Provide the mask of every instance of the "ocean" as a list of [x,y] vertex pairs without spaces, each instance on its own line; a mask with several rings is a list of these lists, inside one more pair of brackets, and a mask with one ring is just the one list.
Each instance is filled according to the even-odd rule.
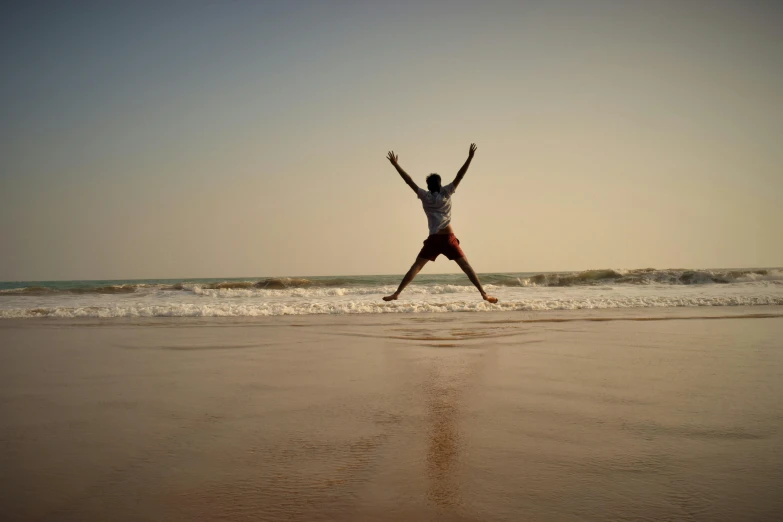
[[484,302],[464,274],[419,275],[396,302],[383,302],[380,297],[393,293],[402,275],[314,277],[181,279],[8,282],[0,282],[0,318],[85,317],[239,317],[322,314],[351,314],[563,310],[674,307],[783,305],[783,268],[749,269],[650,269],[609,269],[575,272],[479,274],[485,289],[501,301],[495,305]]

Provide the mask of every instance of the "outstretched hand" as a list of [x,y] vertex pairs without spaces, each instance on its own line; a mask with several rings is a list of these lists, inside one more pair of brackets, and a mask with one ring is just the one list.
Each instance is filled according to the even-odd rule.
[[397,164],[398,157],[393,151],[389,151],[387,155],[387,159],[391,162],[391,164],[396,166]]
[[469,152],[469,158],[472,158],[474,155],[477,149],[477,147],[475,143],[473,143],[470,145]]

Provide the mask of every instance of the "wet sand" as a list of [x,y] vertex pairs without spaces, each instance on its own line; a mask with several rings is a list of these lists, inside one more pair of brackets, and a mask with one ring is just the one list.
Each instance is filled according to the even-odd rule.
[[11,521],[183,521],[198,520],[473,521],[680,520],[731,521],[780,519],[783,509],[783,311],[780,307],[668,309],[551,313],[474,313],[275,317],[266,319],[0,320],[0,519]]

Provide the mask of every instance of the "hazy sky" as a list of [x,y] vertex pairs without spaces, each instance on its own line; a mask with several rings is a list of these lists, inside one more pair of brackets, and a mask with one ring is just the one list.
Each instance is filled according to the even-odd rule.
[[[0,15],[0,280],[375,274],[404,273],[427,235],[427,222],[419,201],[383,157],[394,148],[402,165],[422,186],[427,173],[438,172],[449,182],[466,158],[471,141],[480,148],[454,199],[453,226],[477,272],[575,270],[594,268],[782,266],[783,260],[783,7],[780,2],[671,0],[458,2],[290,1],[5,1]],[[424,269],[431,274],[458,271],[457,265],[442,259]]]

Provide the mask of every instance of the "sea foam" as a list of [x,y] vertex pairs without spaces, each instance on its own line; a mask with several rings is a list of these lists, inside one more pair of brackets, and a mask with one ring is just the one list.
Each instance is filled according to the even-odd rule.
[[283,302],[250,302],[212,301],[204,303],[124,303],[111,306],[96,306],[12,308],[0,309],[0,318],[58,317],[63,318],[158,317],[243,317],[322,314],[430,313],[457,312],[571,310],[627,308],[783,305],[783,295],[728,296],[639,296],[587,297],[511,300],[504,300],[496,304],[491,304],[479,299],[460,299],[436,301],[409,299],[392,302],[362,300]]

